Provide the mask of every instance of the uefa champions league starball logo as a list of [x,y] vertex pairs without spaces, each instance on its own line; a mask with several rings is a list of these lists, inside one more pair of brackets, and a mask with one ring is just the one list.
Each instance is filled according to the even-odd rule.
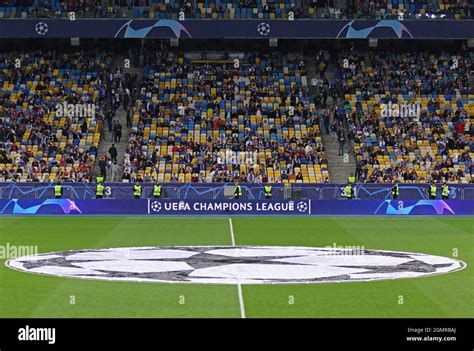
[[190,39],[192,36],[186,28],[181,22],[174,20],[162,20],[164,19],[155,21],[152,25],[148,25],[143,27],[140,21],[130,20],[123,24],[117,31],[115,35],[116,38],[141,38],[152,37],[154,36],[153,31],[157,28],[167,28],[172,31],[176,38],[181,38],[184,32]]
[[162,208],[162,207],[161,203],[160,203],[156,201],[151,204],[151,208],[153,212],[159,212]]
[[306,202],[299,202],[296,207],[299,212],[303,212],[302,213],[307,211],[308,210],[308,206]]
[[271,29],[270,25],[267,23],[261,22],[263,23],[258,24],[257,29],[258,33],[263,36],[267,36],[270,33]]
[[369,21],[360,20],[353,20],[348,23],[342,27],[336,37],[339,38],[344,38],[361,39],[370,38],[372,35],[372,33],[382,27],[385,31],[391,32],[394,38],[413,38],[413,35],[410,31],[404,24],[397,20],[380,20],[373,24]]
[[47,34],[48,30],[48,26],[47,24],[43,22],[40,22],[35,25],[35,30],[37,34],[43,36]]
[[13,258],[6,263],[7,267],[20,271],[54,276],[112,281],[133,281],[138,282],[224,284],[272,284],[342,282],[412,278],[458,271],[466,267],[465,263],[452,258],[414,253],[373,250],[359,250],[324,247],[235,246],[182,246],[180,247],[127,247],[68,251],[45,253]]

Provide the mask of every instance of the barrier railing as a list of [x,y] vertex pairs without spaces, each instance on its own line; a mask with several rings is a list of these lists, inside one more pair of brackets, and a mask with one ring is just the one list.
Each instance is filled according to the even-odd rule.
[[[164,183],[162,193],[162,199],[179,200],[225,200],[224,191],[225,186],[234,186],[230,183]],[[286,190],[282,184],[273,184],[272,199],[276,200],[293,199],[331,200],[342,199],[341,190],[346,184],[293,184],[290,190]],[[0,199],[45,199],[54,197],[53,183],[0,183]],[[391,184],[355,184],[356,199],[367,200],[386,200],[391,198]],[[72,199],[95,199],[95,183],[63,183],[63,198]],[[428,199],[429,184],[399,184],[400,194],[399,199],[411,200]],[[105,198],[114,199],[133,199],[133,183],[105,183]],[[450,184],[450,199],[457,200],[474,200],[474,184]],[[243,194],[243,199],[254,200],[260,200],[265,198],[263,184],[242,184]],[[143,191],[142,198],[152,198],[153,183],[142,183]],[[439,185],[438,185],[438,194],[442,193]]]

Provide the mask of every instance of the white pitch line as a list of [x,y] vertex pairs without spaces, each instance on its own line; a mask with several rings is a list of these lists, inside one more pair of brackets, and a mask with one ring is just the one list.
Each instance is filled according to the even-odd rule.
[[240,283],[238,283],[237,286],[238,290],[239,300],[241,314],[241,318],[244,319],[246,318],[245,314],[245,310],[243,297],[242,288]]
[[232,246],[235,246],[236,245],[235,242],[234,232],[233,227],[232,220],[229,216],[229,225],[230,229],[231,239]]
[[[245,319],[245,310],[243,297],[242,288],[240,283],[237,283],[238,294],[240,307],[241,317],[243,319]],[[229,223],[231,238],[232,246],[236,246],[235,241],[234,231],[233,228],[232,220],[229,216]]]

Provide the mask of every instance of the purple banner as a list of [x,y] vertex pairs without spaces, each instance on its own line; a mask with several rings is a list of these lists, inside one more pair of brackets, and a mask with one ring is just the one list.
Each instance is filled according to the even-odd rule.
[[339,39],[364,39],[368,38],[391,39],[468,39],[474,37],[474,22],[470,20],[364,20],[217,20],[187,20],[183,21],[169,20],[119,19],[78,19],[74,20],[58,19],[0,19],[0,37],[7,38],[67,38],[71,37],[88,38],[154,38],[209,39],[240,38],[263,39],[268,38]]
[[213,216],[220,215],[230,216],[239,215],[288,216],[325,216],[340,215],[344,216],[357,215],[411,216],[416,215],[441,216],[453,216],[457,215],[474,216],[474,201],[470,200],[463,201],[451,200],[354,200],[286,200],[282,201],[270,200],[251,201],[230,199],[226,200],[156,200],[152,199],[126,200],[81,200],[59,199],[34,200],[30,199],[11,199],[9,200],[0,200],[0,215],[154,215],[158,216],[201,215]]

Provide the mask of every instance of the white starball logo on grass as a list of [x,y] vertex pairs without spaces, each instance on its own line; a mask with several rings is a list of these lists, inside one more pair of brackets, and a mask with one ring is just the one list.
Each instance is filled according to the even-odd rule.
[[302,213],[307,211],[308,210],[308,206],[307,203],[303,202],[299,202],[297,205],[297,210]]
[[341,282],[377,280],[419,277],[456,271],[464,268],[466,263],[451,258],[413,253],[372,250],[363,250],[355,251],[348,249],[303,247],[215,246],[183,246],[181,247],[141,247],[70,251],[27,256],[10,260],[5,264],[10,268],[27,272],[65,277],[96,279],[102,280],[181,283],[252,284]]
[[157,212],[159,212],[162,208],[162,206],[160,202],[155,201],[151,203],[151,207],[152,211]]
[[263,36],[267,36],[270,33],[271,29],[270,25],[267,23],[261,22],[263,23],[258,24],[257,29],[258,33]]
[[43,36],[47,34],[48,30],[48,26],[47,24],[43,22],[40,22],[35,25],[35,29],[36,33]]

